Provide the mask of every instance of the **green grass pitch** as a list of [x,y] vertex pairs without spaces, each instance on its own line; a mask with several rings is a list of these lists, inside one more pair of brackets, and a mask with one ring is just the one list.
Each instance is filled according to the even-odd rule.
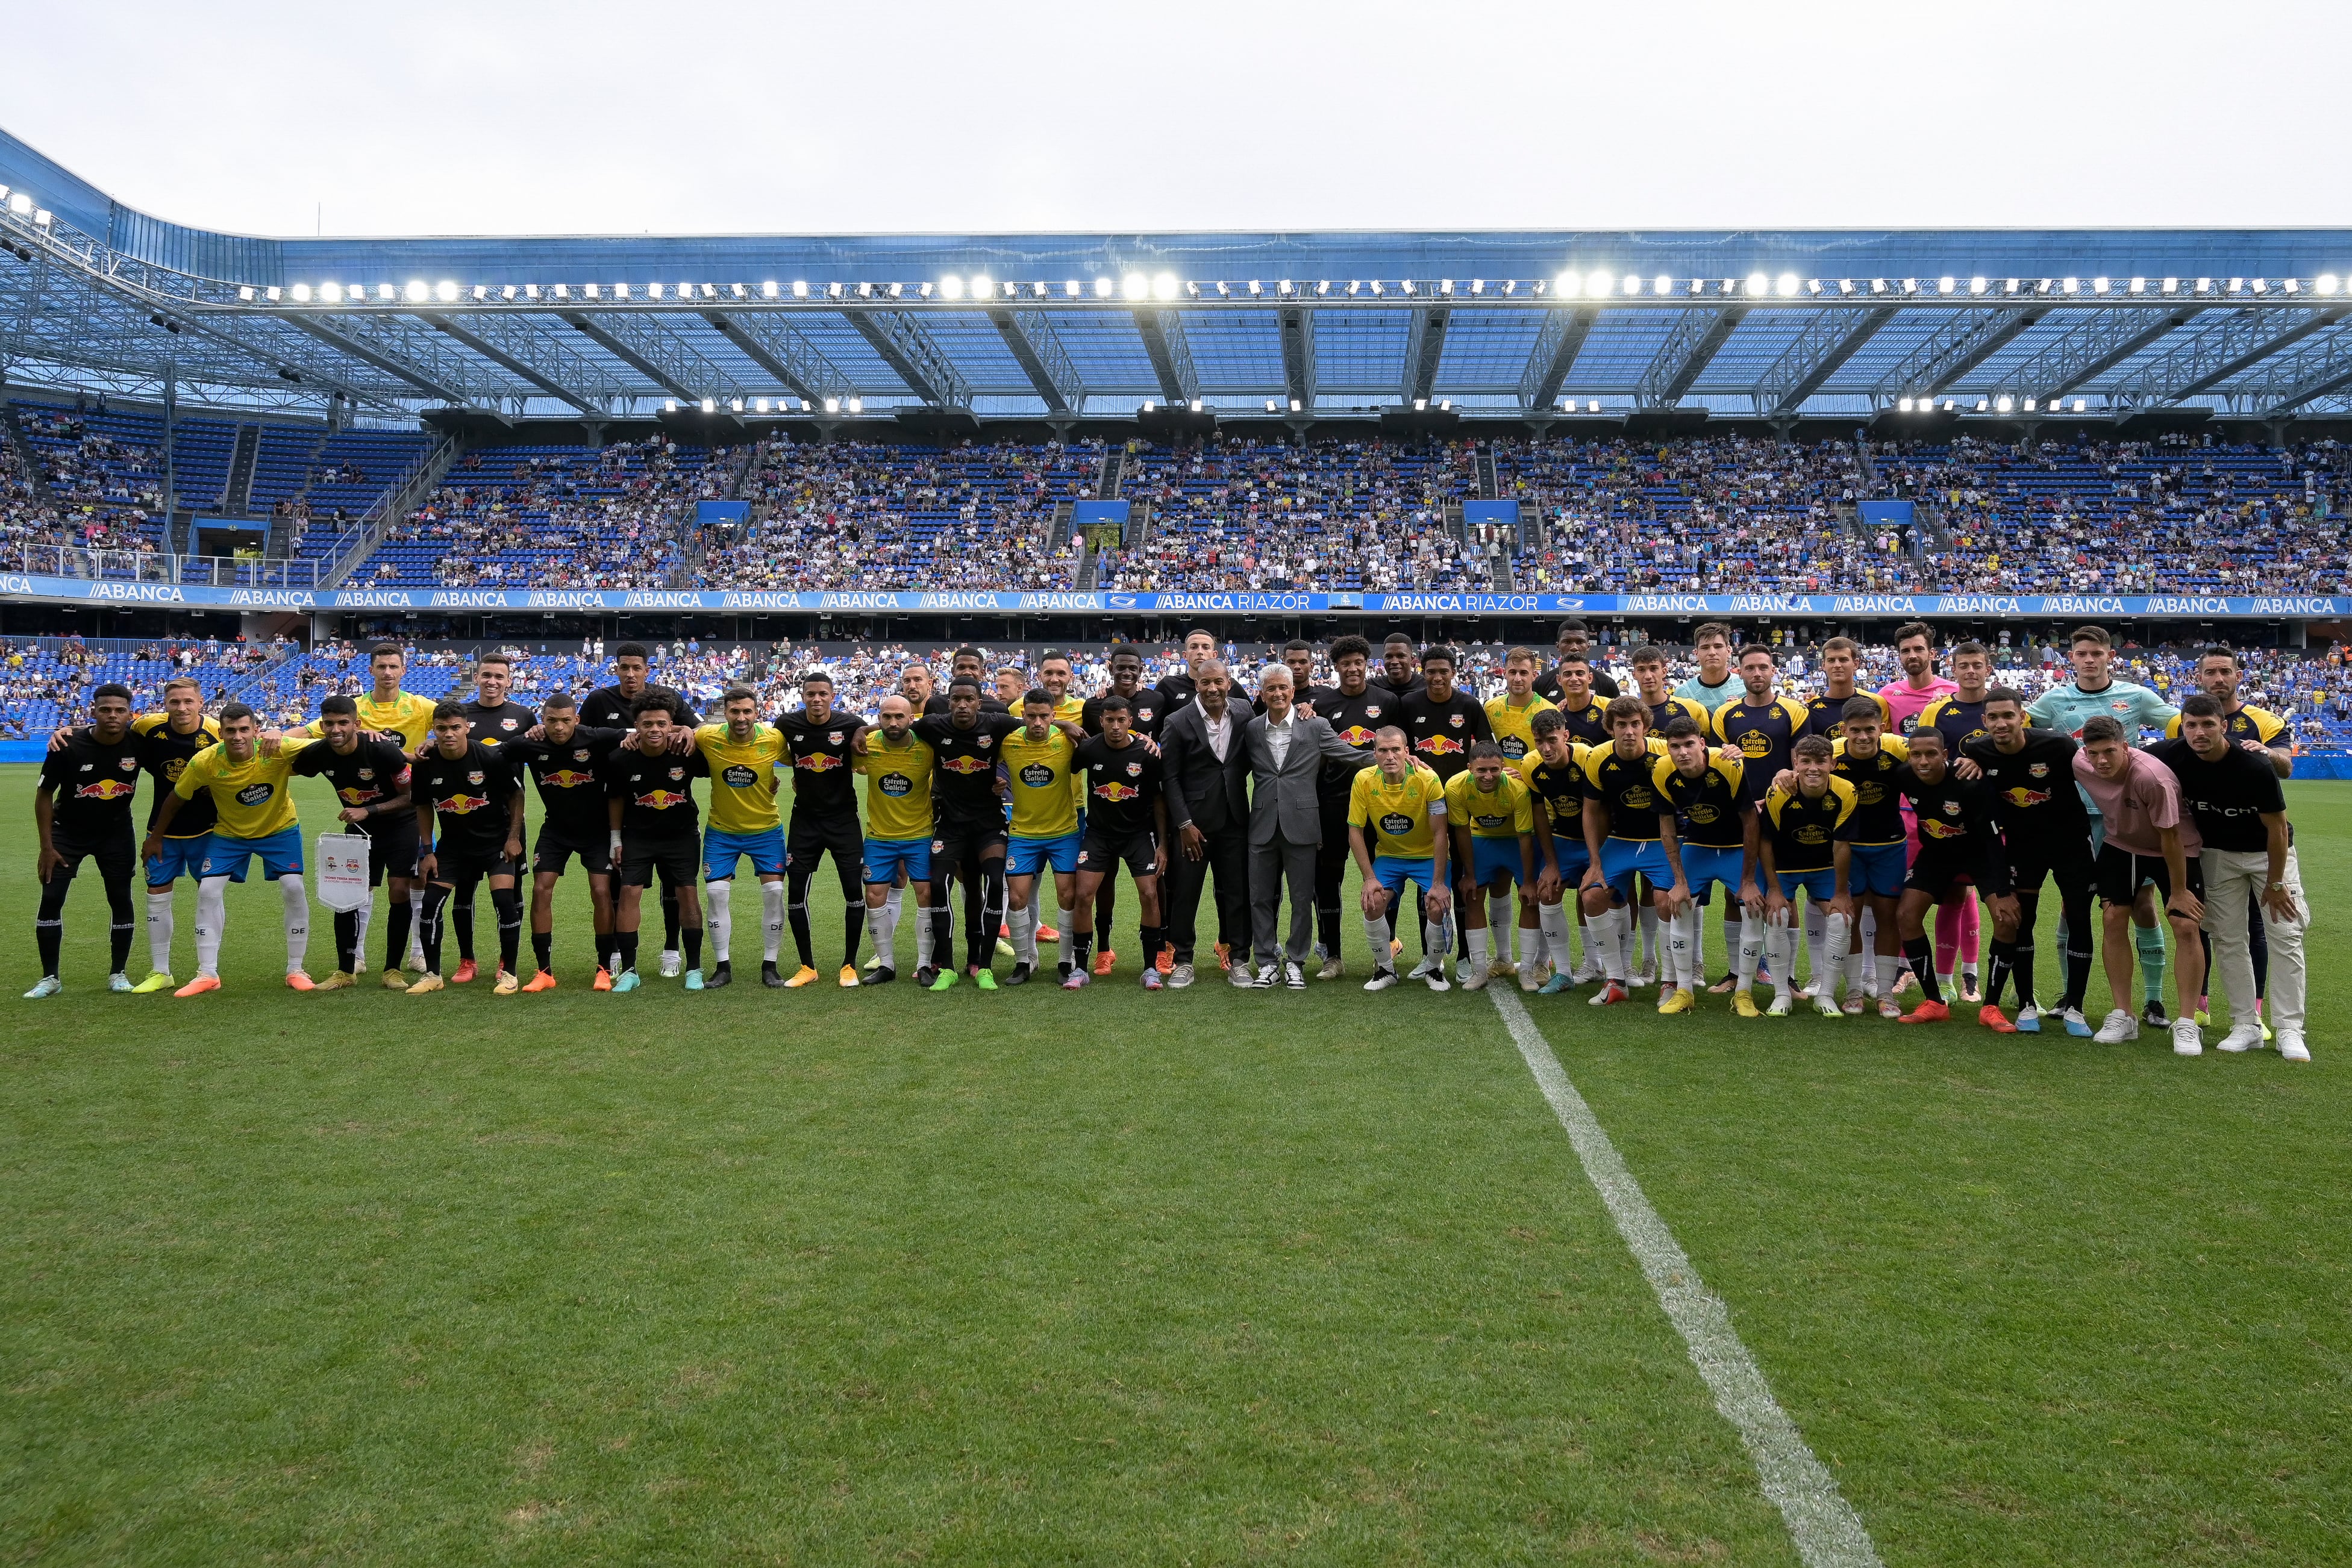
[[[557,993],[494,1000],[486,982],[433,998],[285,992],[275,894],[258,882],[233,894],[225,992],[189,1002],[103,993],[104,904],[93,877],[68,906],[67,995],[33,1005],[31,768],[0,770],[8,998],[0,1085],[0,1557],[22,1563],[1795,1563],[1790,1539],[1486,997],[1317,986],[1305,994],[1135,990],[1133,893],[1122,889],[1120,975],[1086,993],[866,990],[590,993],[583,890],[561,907]],[[1691,1019],[1531,998],[1533,1015],[1890,1564],[2312,1563],[2352,1558],[2352,1468],[2347,1450],[2352,1096],[2338,915],[2352,896],[2352,786],[2291,786],[2307,883],[2318,905],[2311,1066],[2136,1046],[1811,1018],[1740,1022],[1712,997]],[[191,972],[193,893],[182,893],[179,968]],[[814,912],[824,966],[839,930],[829,902]],[[312,972],[331,966],[317,905]],[[303,781],[313,835],[327,798]]]

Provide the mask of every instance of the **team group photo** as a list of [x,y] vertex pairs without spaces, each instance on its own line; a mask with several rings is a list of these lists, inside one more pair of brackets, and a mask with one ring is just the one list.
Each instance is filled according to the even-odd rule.
[[1318,5],[1042,19],[926,5],[853,19],[785,5],[692,20],[615,5],[249,18],[129,0],[15,16],[0,199],[0,1562],[49,1564],[918,1564],[2287,1568],[2352,1563],[2352,187],[2333,172],[2352,16],[2312,9],[2234,27],[2172,3],[1990,28],[1925,10],[1759,16],[1518,4],[1419,16]]

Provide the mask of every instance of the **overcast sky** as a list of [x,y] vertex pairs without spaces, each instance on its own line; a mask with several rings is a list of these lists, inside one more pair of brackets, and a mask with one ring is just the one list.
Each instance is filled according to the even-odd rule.
[[0,0],[9,64],[0,124],[137,208],[201,226],[262,234],[850,233],[1213,228],[2352,225],[2352,131],[2340,77],[2352,53],[2352,5],[1286,5],[1201,0],[1150,6],[882,4],[716,7],[592,1],[234,8],[136,1]]

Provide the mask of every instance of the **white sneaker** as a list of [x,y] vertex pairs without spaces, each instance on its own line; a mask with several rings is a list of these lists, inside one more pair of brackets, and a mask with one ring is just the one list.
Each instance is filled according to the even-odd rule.
[[108,981],[109,992],[121,993],[131,993],[135,988],[125,974],[119,971],[110,975]]
[[1654,968],[1637,969],[1627,982],[1629,988],[1637,989],[1648,987],[1655,983],[1656,974]]
[[1425,979],[1441,965],[1442,958],[1425,956],[1404,977],[1410,979]]
[[420,947],[412,947],[404,964],[405,971],[421,974],[425,971],[425,960]]
[[2283,1060],[2299,1062],[2310,1062],[2311,1057],[2302,1031],[2281,1030],[2276,1036],[2277,1049]]
[[1549,963],[1521,965],[1517,976],[1521,990],[1532,993],[1539,990],[1548,978]]
[[1306,973],[1302,966],[1296,962],[1286,961],[1282,968],[1283,981],[1285,988],[1295,990],[1304,990],[1307,984]]
[[1776,992],[1773,999],[1767,1009],[1767,1015],[1772,1017],[1790,1017],[1793,1009],[1794,998],[1791,992]]
[[2260,1049],[2263,1045],[2263,1030],[2258,1023],[2247,1021],[2235,1024],[2218,1044],[2218,1049],[2223,1052],[2239,1053]]
[[659,973],[662,978],[677,978],[682,970],[682,958],[679,952],[673,950],[665,950],[660,954]]
[[1434,992],[1444,992],[1449,990],[1451,987],[1442,971],[1433,967],[1423,977],[1428,988]]
[[2095,1043],[2116,1044],[2137,1040],[2139,1033],[2139,1021],[2136,1014],[2118,1009],[2108,1013],[2102,1026],[2092,1037]]
[[[2174,1051],[2177,1055],[2192,1057],[2201,1055],[2203,1047],[2199,1027],[2192,1018],[2174,1020],[2171,1027]],[[2225,1040],[2223,1048],[2228,1049]]]
[[25,999],[41,999],[59,994],[62,988],[60,979],[54,976],[46,976],[37,982],[35,986],[23,994]]
[[1344,967],[1340,958],[1335,956],[1326,958],[1317,972],[1316,978],[1320,981],[1335,981],[1344,977]]
[[1823,1017],[1841,1019],[1848,1016],[1845,1010],[1839,1002],[1823,994],[1816,997],[1813,1001],[1814,1009]]
[[1376,970],[1373,976],[1364,983],[1362,988],[1369,992],[1381,991],[1392,988],[1400,983],[1400,977],[1393,969],[1384,967]]
[[1475,991],[1484,989],[1492,976],[1491,967],[1467,963],[1457,965],[1457,981],[1461,988],[1466,991]]

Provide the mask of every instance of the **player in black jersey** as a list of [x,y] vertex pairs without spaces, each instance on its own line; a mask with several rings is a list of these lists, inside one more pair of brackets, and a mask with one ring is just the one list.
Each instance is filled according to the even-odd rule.
[[1185,670],[1163,678],[1154,689],[1162,700],[1162,717],[1194,700],[1201,671],[1218,657],[1217,639],[1213,632],[1195,627],[1185,634],[1182,646]]
[[2004,937],[1997,921],[1985,1006],[1997,1008],[2007,978],[2014,973],[2019,995],[2016,1029],[2038,1033],[2041,1017],[2033,988],[2033,929],[2043,881],[2057,881],[2065,924],[2066,988],[2058,1007],[2068,1033],[2086,1037],[2094,1031],[2081,1014],[2093,967],[2091,902],[2095,872],[2086,806],[2072,772],[2076,742],[2062,731],[2028,727],[2021,694],[1998,685],[1988,691],[1982,710],[1988,736],[1965,745],[1958,773],[1975,776],[1986,788],[2000,831],[2020,910],[2013,933]]
[[[1560,714],[1568,734],[1573,743],[1589,746],[1608,744],[1611,738],[1605,717],[1605,700],[1615,695],[1613,681],[1607,695],[1600,692],[1600,677],[1580,652],[1566,652],[1549,675],[1554,690],[1538,693],[1552,702]],[[1656,726],[1663,732],[1663,721]]]
[[501,957],[493,994],[509,997],[520,989],[515,968],[521,923],[521,899],[516,884],[523,841],[524,800],[515,762],[471,738],[463,706],[445,700],[434,709],[434,744],[411,763],[410,791],[418,823],[418,874],[426,883],[424,937],[427,971],[407,989],[410,995],[441,990],[442,914],[455,891],[488,877],[499,924]]
[[[1927,908],[1981,893],[1990,905],[1998,929],[2015,931],[2018,909],[1990,801],[1981,784],[1961,779],[1950,767],[1951,753],[1941,730],[1922,723],[1907,739],[1908,760],[1889,779],[1909,807],[1917,823],[1918,847],[1910,862],[1896,917],[1906,961],[1922,987],[1924,1000],[1900,1019],[1906,1023],[1938,1022],[1949,1017],[1925,921]],[[1980,1021],[2000,1032],[2016,1032],[1997,1007],[1986,1005],[1979,1013]]]
[[[1493,731],[1483,703],[1454,686],[1457,661],[1451,647],[1434,644],[1421,653],[1422,684],[1397,699],[1395,722],[1407,735],[1414,761],[1435,771],[1441,781],[1447,781],[1468,769],[1468,747],[1479,740],[1493,740]],[[1423,961],[1406,978],[1422,978],[1441,961],[1437,956],[1424,955]],[[1466,955],[1466,929],[1463,922],[1454,922],[1457,956]],[[1390,678],[1394,681],[1395,638],[1390,639]],[[1423,897],[1420,912],[1423,933],[1430,930]]]
[[1064,988],[1077,988],[1087,983],[1089,920],[1095,895],[1122,862],[1134,879],[1140,910],[1144,989],[1159,990],[1164,982],[1156,963],[1161,938],[1160,888],[1170,844],[1160,757],[1131,731],[1132,710],[1127,698],[1114,692],[1096,702],[1102,730],[1079,743],[1070,767],[1086,782],[1087,811],[1078,862],[1072,967]]
[[[1560,622],[1556,636],[1556,663],[1554,668],[1538,677],[1533,688],[1536,694],[1566,709],[1571,704],[1563,700],[1563,693],[1569,689],[1566,667],[1571,661],[1583,663],[1588,672],[1587,688],[1604,702],[1621,694],[1616,682],[1611,676],[1593,668],[1591,659],[1591,641],[1589,629],[1583,620],[1572,618]],[[1608,738],[1604,731],[1601,741]]]
[[131,816],[140,767],[139,739],[131,733],[131,695],[128,687],[110,682],[93,690],[90,725],[71,730],[64,745],[46,753],[35,798],[35,816],[39,845],[36,874],[43,887],[36,919],[37,944],[43,977],[25,996],[35,1000],[58,993],[63,909],[69,887],[83,859],[96,861],[111,915],[108,989],[125,993],[133,989],[124,971],[134,926],[130,886],[137,857]]
[[[1111,684],[1108,695],[1116,695],[1129,704],[1130,733],[1156,741],[1160,724],[1171,707],[1157,691],[1142,685],[1143,662],[1140,651],[1127,643],[1114,644],[1108,658]],[[1111,973],[1117,957],[1110,942],[1115,913],[1116,867],[1106,867],[1094,894],[1095,931],[1103,945],[1096,956],[1094,973],[1104,977]],[[1101,696],[1084,702],[1078,723],[1089,737],[1102,734]]]
[[[662,874],[678,888],[686,990],[704,989],[701,959],[702,920],[697,878],[700,863],[698,812],[691,791],[691,779],[709,775],[708,762],[699,749],[681,752],[672,747],[672,705],[659,694],[648,693],[635,705],[635,747],[615,747],[599,766],[607,798],[608,852],[615,878],[614,993],[634,991],[641,983],[635,966],[643,891]],[[856,914],[863,921],[862,886]]]
[[1402,632],[1394,632],[1383,639],[1381,673],[1371,681],[1398,700],[1424,689],[1425,681],[1413,639]]
[[[1316,891],[1320,964],[1318,979],[1339,979],[1344,972],[1341,956],[1342,890],[1351,854],[1348,819],[1356,773],[1373,765],[1376,731],[1395,723],[1395,695],[1370,680],[1370,647],[1360,636],[1346,635],[1331,643],[1328,655],[1338,682],[1335,686],[1312,688],[1313,713],[1329,722],[1335,733],[1356,753],[1355,760],[1326,759],[1318,777],[1318,795],[1323,841],[1318,852]],[[1375,967],[1385,966],[1385,956],[1374,954]]]
[[[322,740],[294,754],[293,774],[325,778],[338,798],[340,821],[368,838],[370,888],[389,883],[389,917],[382,985],[388,989],[406,989],[399,965],[408,945],[412,911],[408,894],[418,860],[417,818],[410,794],[411,760],[394,739],[363,737],[354,699],[339,694],[323,698],[317,725]],[[362,969],[372,907],[332,912],[339,969],[315,988],[328,990],[353,987]]]
[[814,668],[802,676],[803,709],[778,714],[772,723],[783,735],[793,758],[793,796],[787,837],[788,917],[801,966],[786,985],[797,988],[816,980],[807,901],[809,884],[823,856],[831,855],[845,903],[840,986],[845,989],[858,986],[857,954],[865,927],[864,842],[857,810],[853,741],[866,721],[834,706],[835,686],[828,674]]
[[[635,705],[648,693],[667,697],[672,724],[688,730],[701,722],[701,716],[678,691],[667,686],[650,684],[648,653],[644,644],[632,642],[620,644],[614,653],[614,684],[592,691],[579,705],[579,723],[593,728],[630,728],[634,723]],[[659,971],[664,978],[676,977],[681,965],[679,951],[680,912],[676,887],[667,880],[666,874],[659,889],[665,935]]]
[[556,986],[552,965],[552,909],[555,886],[575,855],[588,878],[596,959],[593,990],[610,990],[613,981],[607,960],[614,951],[612,873],[609,851],[609,817],[601,765],[628,732],[620,727],[592,727],[579,723],[579,709],[570,693],[551,693],[543,704],[541,722],[534,736],[506,744],[511,759],[532,775],[542,804],[542,819],[533,848],[530,921],[537,969],[522,990],[536,993]]
[[1817,661],[1825,681],[1823,693],[1812,696],[1805,703],[1806,717],[1800,735],[1821,735],[1834,742],[1843,737],[1847,705],[1859,695],[1876,706],[1883,730],[1894,730],[1892,710],[1882,697],[1860,689],[1855,680],[1859,670],[1859,646],[1853,639],[1835,635],[1822,644]]
[[[1004,916],[1007,841],[1003,796],[998,784],[998,747],[1003,737],[1022,727],[1019,720],[1001,712],[984,711],[985,699],[978,677],[958,675],[948,686],[949,715],[918,717],[910,733],[934,750],[933,783],[934,834],[931,851],[936,905],[944,908],[950,882],[963,887],[967,961],[964,971],[984,989],[996,989],[992,964],[997,930]],[[944,991],[955,984],[950,954],[934,952],[934,961],[941,975],[931,988]]]
[[[531,709],[509,698],[511,677],[511,661],[502,653],[482,654],[476,662],[476,695],[462,704],[471,740],[493,747],[522,737],[537,722]],[[457,940],[460,963],[452,983],[466,983],[475,977],[474,901],[470,891],[452,900],[444,914],[450,930]]]

